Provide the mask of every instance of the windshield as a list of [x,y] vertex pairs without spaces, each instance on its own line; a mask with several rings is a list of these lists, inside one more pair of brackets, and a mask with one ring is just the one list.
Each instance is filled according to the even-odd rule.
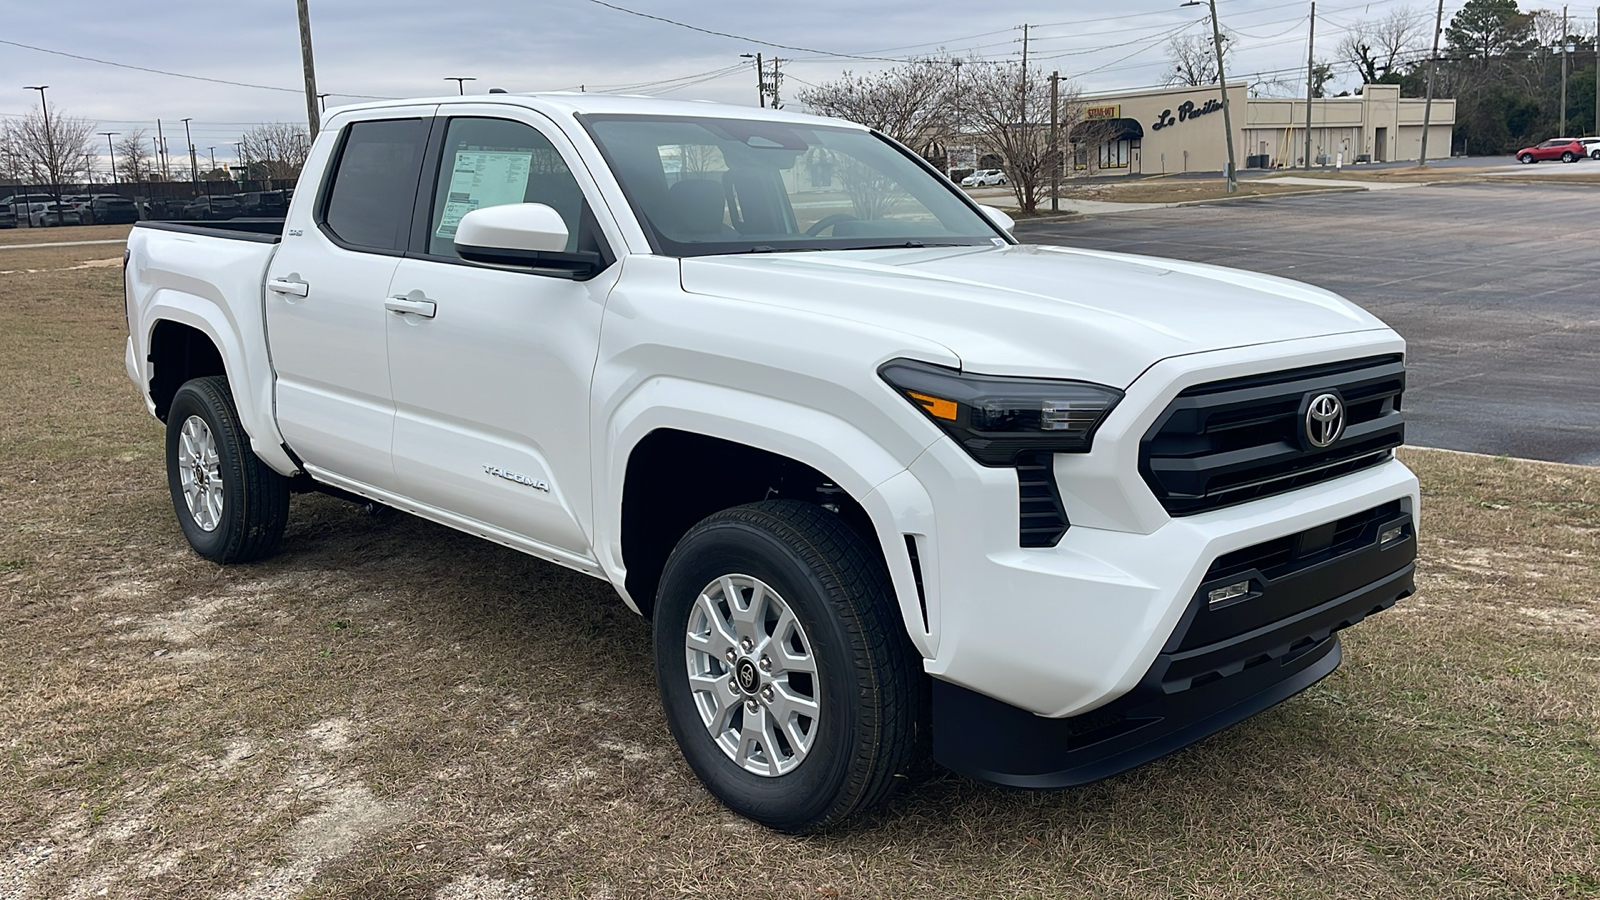
[[670,256],[878,247],[987,245],[1008,243],[1002,233],[949,186],[890,143],[870,133],[853,129],[800,126],[774,121],[676,117],[582,115],[657,251]]

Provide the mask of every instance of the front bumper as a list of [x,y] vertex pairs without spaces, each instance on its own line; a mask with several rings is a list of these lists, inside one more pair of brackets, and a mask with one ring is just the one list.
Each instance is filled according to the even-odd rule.
[[[1134,689],[1088,714],[1049,719],[940,679],[933,682],[934,758],[950,769],[982,781],[1023,788],[1059,788],[1102,779],[1182,748],[1289,698],[1332,672],[1342,658],[1337,631],[1387,608],[1414,591],[1415,534],[1410,514],[1380,506],[1356,535],[1337,545],[1263,569],[1248,567],[1208,581],[1195,591],[1183,619]],[[1245,580],[1253,585],[1252,597],[1236,605],[1214,611],[1208,596],[1215,585]],[[1280,615],[1262,623],[1262,615]]]

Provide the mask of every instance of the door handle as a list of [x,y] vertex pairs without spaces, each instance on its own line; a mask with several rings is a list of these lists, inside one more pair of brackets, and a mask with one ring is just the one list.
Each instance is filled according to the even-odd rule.
[[310,286],[304,282],[291,280],[283,278],[269,280],[266,285],[268,289],[279,294],[290,295],[303,298],[308,296]]
[[414,299],[404,294],[386,299],[385,309],[398,314],[418,316],[424,318],[434,318],[436,311],[436,305],[434,301],[423,299]]

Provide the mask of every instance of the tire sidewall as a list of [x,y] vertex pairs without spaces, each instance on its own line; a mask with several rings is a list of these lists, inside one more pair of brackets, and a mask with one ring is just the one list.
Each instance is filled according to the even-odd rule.
[[[226,556],[229,548],[242,540],[242,517],[239,513],[245,500],[242,467],[235,442],[227,438],[235,431],[224,426],[223,416],[233,417],[232,407],[219,409],[217,396],[194,381],[181,386],[175,395],[168,413],[166,458],[169,488],[176,516],[184,535],[195,551],[205,558],[217,560]],[[223,482],[223,509],[217,528],[208,532],[198,525],[189,510],[182,491],[179,475],[179,445],[183,426],[191,416],[198,416],[210,430],[218,451],[218,469]]]
[[1519,157],[1519,161],[1523,164],[1531,164],[1537,161],[1531,154],[1525,154]]
[[[794,830],[827,815],[848,775],[849,762],[857,752],[864,731],[857,703],[862,687],[847,649],[853,639],[833,609],[826,586],[775,535],[745,522],[724,521],[690,534],[674,552],[663,573],[654,622],[658,687],[671,729],[689,765],[714,794],[743,815],[780,830]],[[740,574],[760,579],[779,593],[801,623],[818,663],[817,693],[822,705],[817,736],[805,759],[793,771],[774,777],[751,774],[727,756],[702,724],[688,685],[685,657],[686,628],[695,601],[702,589],[721,575]]]
[[1571,151],[1564,152],[1561,159],[1565,163],[1574,163],[1578,158],[1576,154]]

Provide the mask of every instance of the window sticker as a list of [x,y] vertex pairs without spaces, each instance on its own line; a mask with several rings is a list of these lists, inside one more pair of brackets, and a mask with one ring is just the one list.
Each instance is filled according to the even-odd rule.
[[462,217],[473,210],[492,206],[524,202],[529,179],[532,152],[460,150],[455,153],[450,182],[436,236],[453,239]]

